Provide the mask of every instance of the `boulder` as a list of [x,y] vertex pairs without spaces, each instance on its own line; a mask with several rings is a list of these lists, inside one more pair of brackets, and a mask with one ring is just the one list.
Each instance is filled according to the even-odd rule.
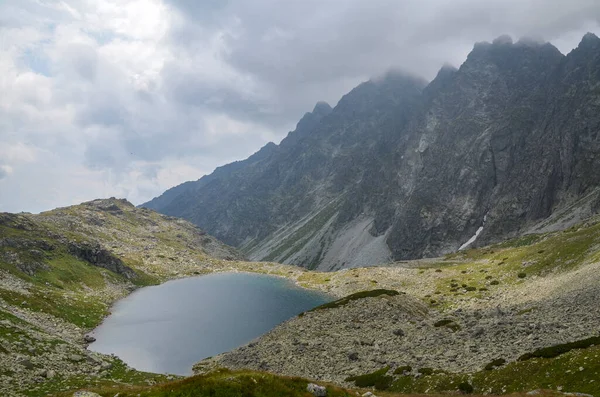
[[24,360],[19,361],[19,364],[26,368],[26,369],[30,370],[34,369],[34,365],[31,361],[27,359],[22,359]]
[[394,335],[402,337],[403,336],[405,336],[405,332],[401,329],[395,329],[393,332]]
[[85,335],[84,338],[83,337],[85,343],[92,343],[96,341],[96,338],[90,335]]
[[56,372],[53,370],[44,370],[42,374],[42,376],[46,378],[47,379],[51,379],[55,377],[56,376]]
[[316,385],[318,384],[309,383],[307,386],[307,391],[317,397],[325,397],[327,394],[326,388],[322,386]]

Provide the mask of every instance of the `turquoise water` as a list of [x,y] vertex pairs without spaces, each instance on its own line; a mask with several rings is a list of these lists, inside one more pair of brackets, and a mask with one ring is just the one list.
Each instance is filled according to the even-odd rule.
[[269,331],[278,324],[302,312],[332,300],[326,295],[297,287],[285,279],[270,276],[242,273],[223,273],[170,281],[161,285],[143,288],[120,301],[113,307],[112,314],[92,333],[97,340],[89,346],[90,350],[108,354],[114,353],[132,367],[142,371],[190,375],[192,365],[204,358],[234,349]]

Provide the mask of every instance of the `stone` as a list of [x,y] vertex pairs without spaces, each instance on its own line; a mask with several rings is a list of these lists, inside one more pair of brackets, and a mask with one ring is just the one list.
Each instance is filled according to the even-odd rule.
[[307,386],[307,391],[314,395],[316,397],[324,397],[327,395],[327,391],[325,387],[317,385],[318,384],[309,383]]
[[352,352],[348,354],[348,359],[351,361],[357,361],[359,357],[358,353],[356,352]]
[[477,337],[482,336],[485,332],[484,328],[479,327],[474,330],[472,335],[473,337]]
[[87,391],[78,391],[73,394],[73,397],[103,397],[99,395],[99,394]]
[[401,329],[395,329],[393,332],[394,335],[402,337],[403,336],[405,336],[405,332]]
[[70,354],[68,358],[69,360],[75,362],[79,362],[83,360],[84,358],[83,356],[76,354]]
[[34,365],[29,359],[25,359],[20,361],[19,360],[19,364],[26,368],[26,369],[30,370],[34,369]]
[[569,392],[565,393],[562,393],[566,396],[583,397],[595,397],[589,394],[582,393],[576,392]]
[[47,379],[51,379],[55,377],[56,376],[56,372],[53,370],[45,370],[44,372],[43,370],[42,376],[46,378]]
[[90,335],[85,335],[84,338],[83,337],[85,343],[92,343],[96,341],[96,338]]

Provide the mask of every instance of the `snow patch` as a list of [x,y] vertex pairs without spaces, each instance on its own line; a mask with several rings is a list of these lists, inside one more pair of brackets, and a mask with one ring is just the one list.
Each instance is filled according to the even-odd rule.
[[465,243],[459,247],[459,251],[463,250],[470,246],[473,242],[474,243],[483,230],[487,219],[487,213],[484,217],[482,224],[477,230],[475,234]]

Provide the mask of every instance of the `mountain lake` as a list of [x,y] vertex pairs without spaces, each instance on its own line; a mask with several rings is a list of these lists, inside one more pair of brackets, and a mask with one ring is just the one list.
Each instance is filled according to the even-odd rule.
[[115,304],[110,315],[91,333],[97,340],[89,346],[90,350],[107,354],[115,354],[131,367],[141,371],[187,375],[192,374],[192,365],[205,358],[234,349],[247,343],[270,330],[279,324],[300,313],[332,300],[328,295],[298,287],[288,280],[278,277],[246,273],[221,273],[169,281],[161,285],[141,288]]

